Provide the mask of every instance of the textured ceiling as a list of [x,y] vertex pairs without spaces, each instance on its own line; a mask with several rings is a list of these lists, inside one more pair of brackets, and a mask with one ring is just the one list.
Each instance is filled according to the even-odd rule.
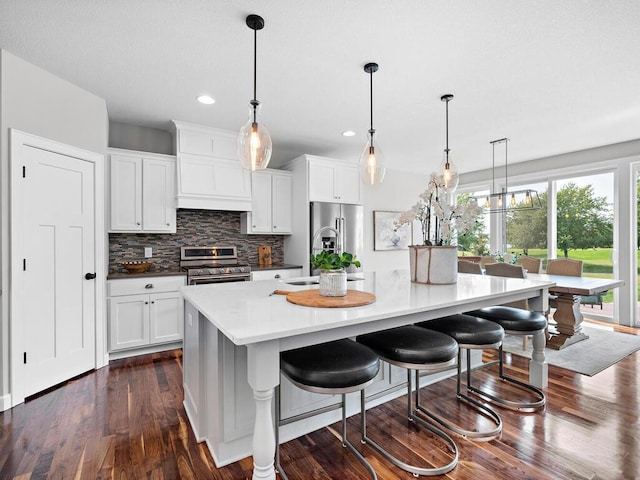
[[[258,33],[258,98],[263,104],[263,121],[272,133],[275,165],[304,152],[355,160],[363,149],[369,121],[369,78],[362,65],[373,60],[381,65],[374,77],[375,128],[389,168],[420,172],[438,168],[445,142],[445,104],[439,100],[444,92],[456,95],[449,106],[451,155],[462,173],[491,166],[491,139],[510,137],[509,163],[640,138],[640,3],[636,0],[501,0],[395,0],[272,0],[268,1],[190,0],[0,0],[0,47],[105,99],[111,120],[168,130],[172,119],[237,131],[245,121],[252,92],[253,32],[244,25],[246,14],[257,13],[265,18],[266,27]],[[216,105],[204,106],[194,100],[202,92],[214,96]],[[354,138],[341,137],[341,132],[348,129],[358,132]]]

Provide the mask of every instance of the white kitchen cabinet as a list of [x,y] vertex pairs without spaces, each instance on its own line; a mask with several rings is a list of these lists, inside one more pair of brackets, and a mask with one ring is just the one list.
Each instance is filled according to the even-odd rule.
[[110,232],[176,233],[175,181],[176,157],[115,149],[110,151]]
[[325,159],[310,157],[308,161],[309,165],[308,171],[309,175],[309,201],[333,202],[338,203],[361,204],[360,191],[360,183],[358,166],[339,162],[335,162]]
[[260,270],[254,271],[251,272],[251,281],[274,279],[282,279],[300,277],[302,276],[302,267],[297,268],[279,269]]
[[183,337],[183,300],[180,288],[186,284],[186,276],[170,276],[168,277],[145,277],[130,279],[121,279],[111,280],[107,282],[109,330],[108,335],[110,352],[181,341]]
[[292,172],[272,170],[266,170],[259,172],[253,172],[252,177],[252,211],[241,214],[241,232],[245,234],[290,234],[292,229]]
[[183,122],[173,121],[175,129],[177,160],[177,207],[216,210],[250,211],[252,207],[251,175],[249,171],[243,168],[236,156],[237,133]]

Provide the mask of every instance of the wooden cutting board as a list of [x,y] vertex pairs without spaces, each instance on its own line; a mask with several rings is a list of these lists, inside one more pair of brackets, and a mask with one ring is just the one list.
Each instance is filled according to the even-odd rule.
[[258,251],[259,265],[262,266],[272,266],[271,246],[261,245],[258,247]]
[[293,292],[277,290],[273,293],[286,295],[287,301],[294,304],[304,306],[320,308],[337,308],[361,306],[370,304],[375,302],[376,298],[374,294],[367,292],[355,290],[347,290],[347,295],[343,297],[335,297],[321,296],[318,289],[312,289]]

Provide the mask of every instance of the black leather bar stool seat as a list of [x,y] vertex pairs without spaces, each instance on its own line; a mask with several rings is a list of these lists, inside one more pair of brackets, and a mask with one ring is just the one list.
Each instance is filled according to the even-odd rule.
[[493,306],[467,312],[467,314],[489,320],[500,324],[507,333],[532,332],[536,332],[543,329],[548,325],[544,315],[536,312],[507,306]]
[[[427,410],[419,404],[419,395],[416,396],[416,408],[441,425],[463,436],[476,439],[489,439],[499,435],[502,430],[502,421],[499,415],[492,409],[467,395],[468,387],[471,383],[471,366],[470,349],[496,349],[501,346],[505,333],[503,328],[495,322],[463,314],[457,314],[420,323],[417,326],[443,333],[452,337],[458,344],[459,349],[457,363],[457,385],[456,392],[457,398],[494,422],[495,426],[492,430],[472,430],[466,429]],[[467,350],[466,360],[467,386],[466,392],[462,393],[462,350]]]
[[[345,398],[347,393],[362,391],[371,384],[379,371],[380,365],[378,356],[370,349],[363,345],[348,339],[334,341],[283,352],[280,356],[280,364],[281,372],[295,385],[304,390],[316,393],[335,394],[342,394],[342,444],[349,449],[367,469],[374,480],[378,478],[373,468],[369,463],[347,439],[346,430],[346,419]],[[279,386],[276,390],[276,466],[282,478],[289,479],[280,464],[279,443],[279,427],[284,424],[280,418],[280,391]],[[312,416],[316,411],[308,414],[297,416],[296,420]]]
[[400,460],[369,438],[366,433],[366,414],[364,398],[364,391],[361,392],[361,399],[362,441],[375,449],[397,466],[416,475],[442,475],[452,470],[458,463],[458,448],[452,438],[443,431],[416,415],[412,403],[412,384],[411,372],[415,370],[416,393],[419,388],[419,371],[424,370],[436,372],[451,368],[455,363],[458,353],[458,346],[454,339],[445,334],[411,325],[358,336],[356,341],[369,347],[388,363],[407,369],[407,415],[410,422],[418,423],[443,439],[447,442],[453,455],[453,459],[447,464],[441,467],[429,468],[414,466]]
[[303,385],[308,388],[329,389],[350,389],[370,381],[379,373],[379,360],[377,355],[370,349],[348,339],[345,339],[284,352],[281,355],[280,369],[293,383]]
[[[507,334],[522,336],[532,335],[544,332],[547,327],[547,320],[543,314],[523,309],[506,306],[492,306],[468,312],[466,314],[488,320],[497,323],[502,326]],[[546,403],[546,396],[541,390],[529,384],[505,375],[504,370],[504,358],[502,346],[499,347],[499,375],[502,380],[534,394],[536,400],[528,401],[512,401],[499,397],[487,392],[468,385],[468,389],[477,395],[489,401],[510,409],[524,411],[533,411],[544,407]]]

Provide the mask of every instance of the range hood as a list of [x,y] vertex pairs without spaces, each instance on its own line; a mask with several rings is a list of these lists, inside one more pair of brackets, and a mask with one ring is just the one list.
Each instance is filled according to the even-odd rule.
[[251,175],[236,158],[236,133],[228,131],[173,121],[176,128],[177,152],[177,193],[176,198],[177,208],[193,208],[198,209],[248,211],[252,211]]
[[182,154],[177,157],[177,208],[190,208],[216,210],[225,210],[252,211],[251,180],[250,172],[242,167],[240,163],[236,160]]

